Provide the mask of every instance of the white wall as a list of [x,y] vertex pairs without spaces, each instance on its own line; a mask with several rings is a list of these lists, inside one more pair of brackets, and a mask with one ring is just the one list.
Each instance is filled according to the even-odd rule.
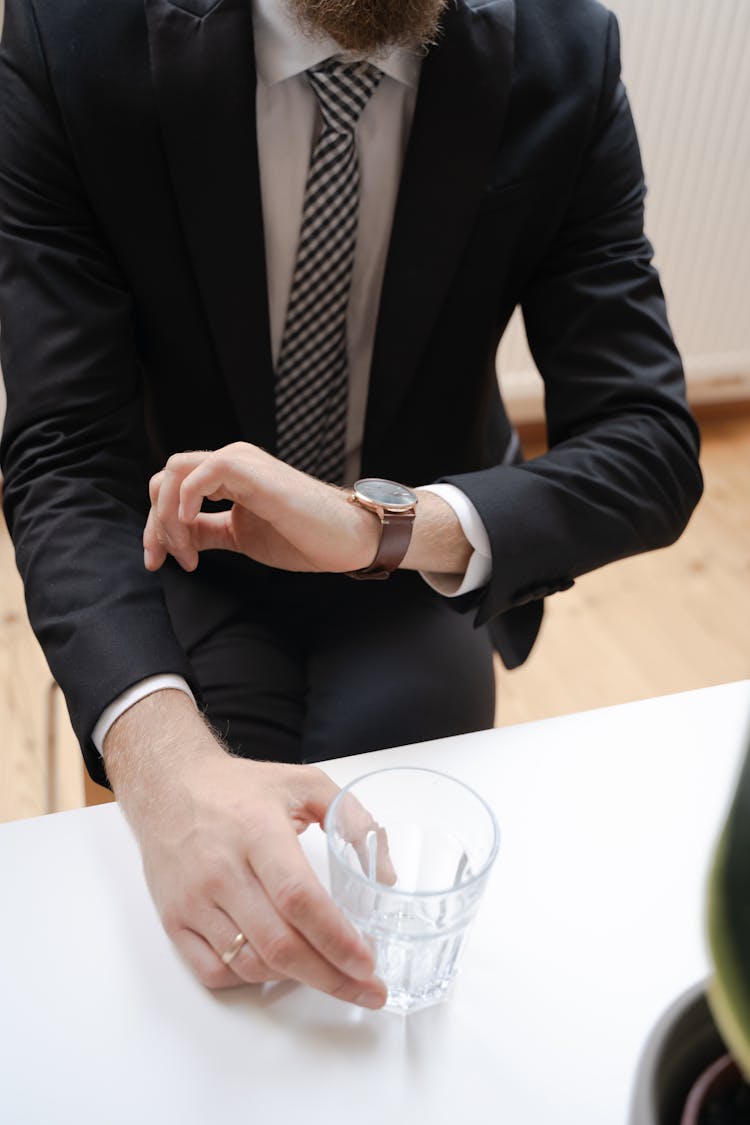
[[[639,132],[648,188],[646,220],[668,302],[670,317],[686,366],[690,396],[694,402],[750,397],[750,2],[746,0],[608,0],[620,22],[624,77]],[[499,364],[505,396],[517,420],[542,417],[541,383],[527,349],[520,316],[516,315],[500,347]]]

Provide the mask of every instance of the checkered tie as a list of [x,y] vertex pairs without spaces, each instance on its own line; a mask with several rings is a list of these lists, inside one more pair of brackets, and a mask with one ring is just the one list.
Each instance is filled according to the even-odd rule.
[[322,129],[313,152],[308,173],[297,256],[276,374],[277,456],[305,472],[335,483],[342,483],[345,451],[348,387],[346,320],[357,229],[359,175],[355,131],[360,115],[381,78],[381,72],[364,61],[344,63],[332,58],[306,72],[321,111]]

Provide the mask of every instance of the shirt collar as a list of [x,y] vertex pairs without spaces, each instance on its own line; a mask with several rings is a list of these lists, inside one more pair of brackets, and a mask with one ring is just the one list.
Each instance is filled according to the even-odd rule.
[[[330,57],[343,55],[340,46],[328,37],[310,38],[298,25],[293,15],[287,10],[284,0],[252,0],[256,70],[261,79],[270,86],[301,73]],[[417,87],[422,58],[416,53],[405,48],[396,48],[385,54],[367,59],[385,74],[406,85]]]

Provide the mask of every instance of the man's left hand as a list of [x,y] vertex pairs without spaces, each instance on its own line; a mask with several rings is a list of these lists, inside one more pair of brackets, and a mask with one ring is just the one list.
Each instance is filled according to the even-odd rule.
[[[345,572],[367,566],[376,555],[381,530],[377,516],[349,502],[347,492],[302,473],[255,446],[240,441],[213,452],[189,452],[171,455],[164,469],[152,477],[149,485],[151,508],[143,534],[144,561],[148,570],[157,571],[170,553],[187,572],[197,568],[199,552],[209,549],[236,550],[268,566],[293,571]],[[204,498],[233,501],[232,509],[218,513],[200,512]]]
[[[369,566],[377,554],[382,529],[377,515],[349,501],[349,492],[304,474],[253,445],[238,442],[213,452],[188,452],[173,455],[150,482],[151,508],[143,534],[145,566],[152,571],[158,570],[170,553],[187,572],[196,569],[200,550],[219,549],[240,552],[268,566],[292,571],[349,572]],[[435,574],[463,575],[472,551],[453,508],[438,496],[426,491],[420,495],[412,537],[401,567]],[[201,513],[203,499],[233,501],[231,510],[218,513]]]

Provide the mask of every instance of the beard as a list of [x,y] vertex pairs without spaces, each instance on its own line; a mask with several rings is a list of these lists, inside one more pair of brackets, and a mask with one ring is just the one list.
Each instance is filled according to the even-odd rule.
[[345,51],[359,55],[372,55],[394,47],[426,48],[435,42],[440,29],[440,17],[450,0],[288,0],[289,7],[304,31],[314,37],[323,35],[334,39]]

